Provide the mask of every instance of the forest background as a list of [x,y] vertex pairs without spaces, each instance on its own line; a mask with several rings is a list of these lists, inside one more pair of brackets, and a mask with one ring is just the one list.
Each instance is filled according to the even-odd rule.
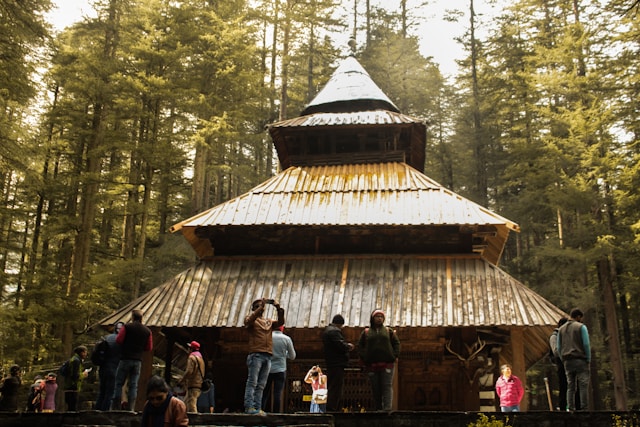
[[[195,253],[181,236],[168,233],[170,226],[196,213],[241,194],[278,172],[278,163],[264,125],[297,115],[319,90],[347,51],[343,44],[345,32],[357,40],[355,56],[402,112],[428,122],[425,174],[450,189],[520,224],[522,232],[510,237],[500,267],[566,311],[577,305],[585,311],[594,350],[592,369],[594,409],[640,407],[640,319],[637,302],[640,296],[640,146],[637,141],[640,130],[640,7],[637,0],[516,0],[486,23],[480,38],[473,0],[468,1],[469,20],[459,24],[465,30],[459,41],[466,54],[454,79],[445,79],[433,59],[422,56],[415,31],[423,2],[399,0],[378,8],[365,0],[342,16],[335,15],[340,3],[332,0],[183,0],[97,0],[95,14],[57,34],[46,22],[48,0],[0,0],[0,299],[0,363],[5,373],[13,362],[22,365],[28,374],[55,369],[77,344],[91,342],[98,332],[87,332],[99,319],[195,263]],[[551,370],[541,364],[528,372],[529,394],[538,394],[544,410],[543,379]]]

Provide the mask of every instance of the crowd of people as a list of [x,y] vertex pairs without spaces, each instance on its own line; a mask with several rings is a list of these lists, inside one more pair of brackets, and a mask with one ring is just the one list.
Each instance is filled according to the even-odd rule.
[[[249,333],[246,381],[244,395],[244,413],[264,415],[268,412],[286,412],[282,398],[286,381],[287,361],[297,358],[292,339],[284,333],[285,311],[274,299],[261,298],[254,301],[244,323]],[[142,312],[134,309],[130,323],[116,323],[111,334],[105,336],[92,355],[92,362],[99,366],[99,389],[94,408],[101,411],[133,409],[137,397],[143,354],[154,349],[151,330],[142,323]],[[215,408],[215,390],[198,342],[192,340],[187,346],[189,353],[184,374],[176,383],[184,392],[183,399],[175,396],[163,378],[155,376],[148,379],[142,425],[160,425],[160,419],[172,426],[188,425],[187,413],[213,413]],[[587,328],[581,321],[584,314],[578,309],[573,309],[569,319],[561,318],[549,341],[551,354],[558,371],[560,389],[559,410],[587,410],[588,404],[590,346]],[[360,334],[357,348],[363,371],[369,379],[374,410],[388,411],[392,410],[394,373],[400,350],[400,341],[394,329],[385,325],[385,313],[377,308],[371,313],[370,323]],[[307,371],[304,380],[312,390],[309,412],[316,413],[340,411],[346,367],[356,346],[346,340],[343,331],[346,319],[337,313],[322,334],[326,371],[316,364]],[[82,383],[92,369],[83,367],[89,351],[86,346],[78,346],[59,372],[63,377],[64,400],[68,411],[76,411]],[[29,389],[26,410],[36,412],[54,412],[59,375],[51,371],[44,378],[37,376]],[[519,411],[524,392],[521,380],[513,374],[511,365],[504,364],[494,387],[503,412]],[[0,411],[19,411],[18,390],[22,383],[20,366],[14,365],[0,384]],[[269,319],[264,316],[267,305],[275,307],[276,319]]]
[[[250,314],[243,321],[249,332],[249,353],[247,360],[248,373],[244,396],[244,411],[248,414],[265,414],[267,407],[264,392],[270,378],[277,378],[273,374],[281,373],[279,377],[283,384],[286,373],[286,359],[295,359],[296,353],[290,338],[281,336],[285,321],[285,312],[276,300],[263,298],[253,301]],[[374,410],[391,411],[393,397],[393,378],[396,364],[400,351],[400,341],[394,330],[384,325],[385,313],[381,310],[374,310],[370,317],[370,325],[363,330],[358,343],[359,358],[370,382],[373,399]],[[327,373],[318,365],[311,366],[304,378],[304,382],[311,385],[312,391],[309,411],[313,413],[333,412],[340,411],[345,369],[349,365],[350,353],[355,348],[354,344],[347,342],[342,332],[345,322],[343,315],[336,314],[323,332],[322,339]],[[274,387],[274,400],[276,412],[282,411],[281,401],[282,387]],[[270,304],[275,307],[277,318],[269,319],[264,316],[266,306]]]

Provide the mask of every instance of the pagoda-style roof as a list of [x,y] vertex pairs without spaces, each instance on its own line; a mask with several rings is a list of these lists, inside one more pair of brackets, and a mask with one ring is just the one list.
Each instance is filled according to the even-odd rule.
[[399,109],[395,105],[387,96],[373,81],[368,73],[352,55],[342,61],[325,86],[306,107],[301,113],[302,116],[320,112],[343,112],[364,111],[381,109],[399,113]]
[[[472,254],[468,256],[423,256],[375,255],[284,257],[221,257],[201,262],[100,321],[101,326],[127,320],[133,308],[144,311],[144,321],[147,326],[162,328],[243,328],[243,319],[250,311],[251,301],[261,296],[277,299],[285,310],[287,328],[324,328],[335,313],[343,313],[347,327],[361,328],[369,325],[371,307],[385,310],[387,325],[400,328],[428,328],[473,327],[492,333],[505,333],[514,328],[522,329],[527,348],[525,356],[528,368],[548,351],[548,337],[559,319],[566,314],[505,272]],[[510,361],[510,355],[505,353],[504,357]]]
[[478,253],[493,264],[497,264],[510,231],[519,231],[517,224],[447,189],[404,163],[383,163],[309,167],[291,167],[242,195],[212,208],[173,226],[170,231],[181,231],[202,259],[216,255],[259,254],[315,254],[344,252],[359,253]]
[[285,120],[269,125],[268,130],[275,146],[282,170],[292,166],[313,166],[343,164],[393,162],[405,162],[419,171],[424,170],[426,138],[426,125],[424,121],[401,114],[398,109],[376,84],[354,57],[348,57],[343,60],[325,86],[303,111],[300,117]]

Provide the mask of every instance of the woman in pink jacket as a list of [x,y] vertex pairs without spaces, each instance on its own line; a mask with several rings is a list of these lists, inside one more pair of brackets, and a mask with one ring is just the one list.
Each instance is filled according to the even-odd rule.
[[499,398],[501,410],[503,412],[520,412],[520,403],[524,395],[524,390],[521,382],[519,378],[512,374],[511,365],[506,364],[501,367],[501,372],[502,374],[496,383],[496,392]]

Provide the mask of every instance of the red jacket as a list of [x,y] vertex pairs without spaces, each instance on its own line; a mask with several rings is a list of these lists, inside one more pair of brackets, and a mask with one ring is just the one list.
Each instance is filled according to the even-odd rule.
[[520,380],[516,375],[511,375],[507,380],[504,376],[500,376],[496,383],[496,392],[500,400],[500,406],[514,406],[519,405],[524,395],[524,390]]

